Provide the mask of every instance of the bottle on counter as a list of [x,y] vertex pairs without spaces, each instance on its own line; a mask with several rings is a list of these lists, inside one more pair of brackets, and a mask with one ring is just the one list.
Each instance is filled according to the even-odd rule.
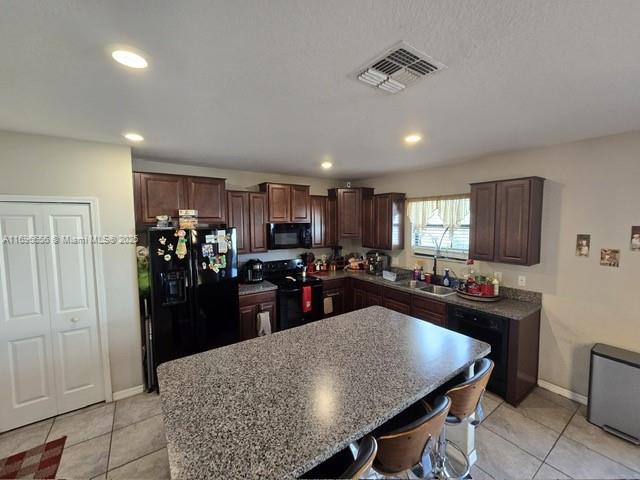
[[499,283],[498,279],[494,277],[492,281],[493,287],[493,294],[494,296],[498,296],[499,294]]
[[449,269],[444,269],[443,284],[446,287],[450,287],[451,283]]
[[419,280],[424,282],[425,280],[425,275],[423,267],[420,267]]

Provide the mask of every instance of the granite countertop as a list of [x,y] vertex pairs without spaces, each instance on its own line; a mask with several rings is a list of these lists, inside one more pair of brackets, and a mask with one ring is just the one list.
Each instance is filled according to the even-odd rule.
[[420,282],[416,288],[403,284],[386,280],[380,276],[376,276],[361,272],[338,271],[336,272],[318,272],[311,274],[317,276],[325,281],[350,277],[414,294],[420,295],[452,305],[464,307],[478,311],[516,320],[520,320],[536,312],[541,310],[541,294],[532,292],[501,287],[502,291],[519,298],[504,298],[497,302],[489,303],[467,300],[456,295],[440,296],[419,289],[426,284]]
[[166,363],[157,367],[163,416],[165,423],[171,476],[175,479],[228,478],[293,478],[299,476],[386,421],[489,353],[491,348],[485,343],[381,307],[375,306]]
[[239,296],[261,293],[269,291],[277,290],[277,286],[265,280],[259,283],[241,283],[239,286]]

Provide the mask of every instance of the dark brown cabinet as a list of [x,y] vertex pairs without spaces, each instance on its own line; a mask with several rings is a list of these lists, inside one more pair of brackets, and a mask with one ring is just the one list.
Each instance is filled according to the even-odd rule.
[[317,248],[328,246],[327,237],[327,221],[328,201],[328,197],[322,196],[311,196],[311,218],[312,240],[312,247]]
[[236,228],[237,247],[238,253],[261,252],[267,251],[265,218],[266,216],[266,195],[263,193],[239,191],[227,191],[228,221],[228,226]]
[[377,238],[376,237],[376,221],[375,198],[373,194],[373,190],[368,189],[363,192],[362,203],[362,246],[366,248],[377,248],[376,245]]
[[326,223],[325,236],[326,246],[335,246],[339,244],[338,240],[337,223],[337,198],[329,196],[327,199]]
[[415,317],[435,324],[442,327],[446,326],[447,307],[445,303],[424,296],[416,295],[412,295],[410,315]]
[[134,196],[136,219],[136,224],[156,224],[156,216],[165,214],[177,218],[179,209],[193,209],[198,210],[198,222],[203,223],[226,223],[226,201],[225,180],[217,178],[185,176],[142,172],[134,172]]
[[337,235],[338,241],[342,238],[350,238],[359,239],[362,235],[362,206],[363,190],[372,191],[372,189],[354,188],[338,188],[329,190],[329,198],[336,198],[337,208]]
[[258,192],[249,192],[249,199],[250,225],[250,242],[251,252],[266,252],[268,249],[266,229],[267,219],[267,198],[266,194]]
[[493,261],[494,257],[494,251],[496,200],[496,182],[471,185],[471,191],[470,206],[471,214],[470,239],[470,258],[478,260]]
[[544,179],[539,177],[527,177],[527,178],[471,184],[470,258],[491,261],[524,265],[533,265],[540,262],[540,246]]
[[404,219],[405,195],[400,193],[388,193],[374,196],[375,224],[375,243],[374,248],[386,250],[404,249]]
[[383,305],[382,286],[372,284],[368,282],[357,279],[353,279],[352,284],[353,310],[356,310],[376,305],[381,306]]
[[228,227],[236,227],[237,253],[247,253],[251,251],[250,244],[250,220],[248,192],[234,191],[227,192],[228,222]]
[[260,185],[261,192],[267,192],[268,212],[268,223],[309,223],[311,220],[311,210],[309,186],[269,183],[264,183]]
[[272,332],[277,331],[276,316],[276,291],[246,295],[240,296],[239,304],[240,318],[240,334],[241,340],[246,340],[257,337],[257,314],[263,311],[269,312]]
[[326,305],[328,303],[326,299],[330,298],[331,312],[325,313],[324,318],[327,318],[347,312],[346,304],[345,302],[348,294],[347,279],[336,279],[334,280],[326,280],[323,284],[323,296]]
[[137,217],[136,224],[156,224],[156,216],[163,215],[169,215],[177,218],[179,209],[187,209],[188,205],[184,177],[180,176],[164,174],[134,172],[134,199],[137,203],[136,208]]
[[226,219],[226,202],[225,179],[202,177],[185,177],[188,209],[193,209],[198,211],[198,219],[199,223],[225,223]]
[[411,296],[409,293],[403,292],[390,288],[385,288],[383,292],[383,306],[387,308],[407,315],[411,315]]

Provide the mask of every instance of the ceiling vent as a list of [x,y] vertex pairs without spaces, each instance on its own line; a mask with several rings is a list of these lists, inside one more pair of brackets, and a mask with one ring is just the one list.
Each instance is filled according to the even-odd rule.
[[357,71],[356,75],[357,79],[371,86],[389,93],[398,93],[421,78],[447,68],[444,64],[421,52],[404,42],[400,42],[371,62]]

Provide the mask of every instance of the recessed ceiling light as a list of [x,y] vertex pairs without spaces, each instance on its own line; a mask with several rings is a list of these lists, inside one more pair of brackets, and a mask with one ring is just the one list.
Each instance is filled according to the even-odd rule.
[[137,133],[132,132],[128,132],[122,135],[128,140],[134,142],[140,142],[144,140],[143,136]]
[[329,161],[325,161],[321,163],[321,167],[324,169],[328,169],[332,168],[333,164],[333,163]]
[[407,144],[414,144],[422,140],[422,136],[419,134],[409,134],[411,135],[407,135],[404,139]]
[[147,67],[148,63],[146,59],[142,56],[132,51],[128,50],[120,49],[116,49],[111,54],[113,59],[119,63],[128,67],[136,69],[143,69]]

